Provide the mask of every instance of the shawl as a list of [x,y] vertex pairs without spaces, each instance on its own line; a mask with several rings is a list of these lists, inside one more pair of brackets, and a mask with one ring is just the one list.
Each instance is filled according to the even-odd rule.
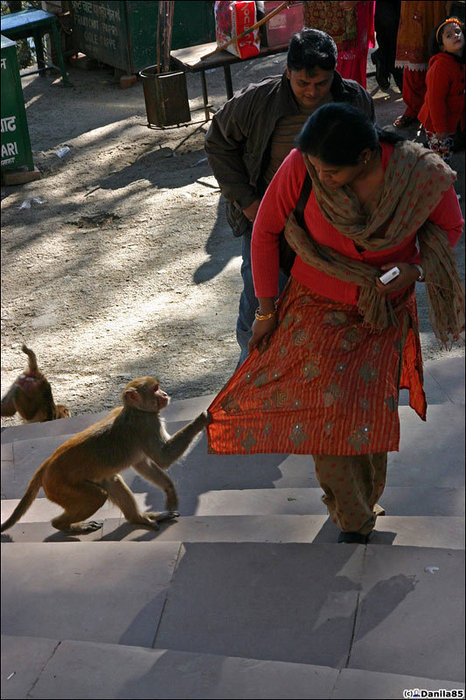
[[429,63],[428,44],[430,35],[433,30],[446,16],[445,2],[432,2],[421,0],[402,0],[401,4],[400,19],[397,37],[396,58],[395,67],[406,67],[411,70],[426,71]]
[[[464,329],[464,289],[459,275],[455,256],[445,231],[428,220],[429,215],[441,201],[443,195],[455,180],[457,176],[438,155],[411,141],[404,141],[396,144],[380,189],[380,199],[369,215],[363,211],[355,194],[348,185],[333,191],[321,183],[307,157],[303,154],[306,166],[312,180],[315,197],[323,216],[343,235],[351,239],[357,246],[370,251],[382,251],[396,246],[416,229],[424,273],[430,322],[436,336],[444,346],[450,347]],[[365,324],[377,331],[397,324],[397,317],[388,295],[382,295],[377,290],[375,281],[383,272],[378,268],[363,262],[351,259],[330,247],[318,244],[298,224],[292,212],[288,218],[284,231],[287,242],[305,263],[338,279],[357,284],[360,288],[358,308]]]
[[330,35],[337,45],[339,60],[356,58],[361,52],[367,54],[367,46],[374,46],[375,41],[374,30],[374,2],[370,1],[359,2],[352,9],[346,10],[342,7],[340,2],[333,2],[313,0],[309,2],[303,2],[303,26],[321,30]]
[[357,37],[357,33],[356,12],[355,8],[348,11],[344,10],[339,2],[331,3],[313,0],[315,1],[303,3],[303,23],[305,27],[309,27],[323,31],[330,35],[334,40],[338,47],[345,46],[347,43],[356,41]]

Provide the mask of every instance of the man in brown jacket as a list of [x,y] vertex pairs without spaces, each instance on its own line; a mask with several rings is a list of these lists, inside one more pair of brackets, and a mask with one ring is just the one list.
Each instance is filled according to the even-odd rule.
[[[305,28],[291,38],[287,56],[287,69],[283,75],[270,77],[235,94],[214,116],[206,137],[205,148],[210,166],[227,201],[227,217],[235,236],[242,236],[242,261],[241,271],[244,286],[240,300],[237,327],[237,338],[241,351],[239,365],[245,360],[255,311],[258,305],[254,292],[250,256],[250,247],[253,223],[262,197],[275,172],[294,146],[294,141],[308,117],[321,105],[331,101],[346,102],[359,108],[375,120],[373,101],[367,91],[354,81],[342,79],[336,71],[337,49],[334,40],[326,33],[315,29]],[[280,284],[282,290],[287,278],[282,274]]]

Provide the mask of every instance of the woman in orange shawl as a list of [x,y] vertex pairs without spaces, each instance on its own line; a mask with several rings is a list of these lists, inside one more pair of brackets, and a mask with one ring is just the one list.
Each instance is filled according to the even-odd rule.
[[[399,450],[398,388],[409,388],[411,405],[424,420],[426,411],[414,283],[425,280],[433,330],[446,346],[464,330],[464,297],[452,248],[461,234],[463,220],[452,184],[456,175],[436,154],[416,144],[377,130],[366,116],[348,105],[332,103],[319,108],[305,123],[294,149],[279,168],[262,201],[253,230],[252,257],[255,289],[259,304],[248,357],[209,407],[213,421],[208,427],[209,451],[217,454],[284,453],[312,454],[330,516],[340,529],[340,542],[366,542],[381,508],[376,504],[384,489],[388,451]],[[279,241],[285,226],[285,237],[297,254],[288,283],[275,309],[279,263]],[[298,224],[293,212],[307,173],[312,181],[312,191],[304,211],[304,228]],[[396,265],[400,274],[386,286],[377,278]]]

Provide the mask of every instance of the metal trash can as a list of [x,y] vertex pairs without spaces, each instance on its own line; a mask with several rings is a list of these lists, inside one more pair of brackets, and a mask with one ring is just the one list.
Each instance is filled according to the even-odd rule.
[[2,35],[1,42],[1,169],[16,169],[26,165],[29,171],[34,170],[33,160],[24,100],[21,84],[16,51],[16,43]]
[[150,66],[139,72],[143,86],[148,125],[165,126],[184,123],[191,120],[187,88],[186,75],[183,71],[177,71],[161,73],[157,73],[157,66]]

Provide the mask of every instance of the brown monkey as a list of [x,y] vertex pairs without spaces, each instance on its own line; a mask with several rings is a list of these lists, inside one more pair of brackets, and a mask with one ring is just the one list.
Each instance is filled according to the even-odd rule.
[[23,344],[21,349],[28,357],[28,369],[16,379],[1,401],[1,417],[13,416],[17,411],[25,422],[42,422],[71,416],[71,412],[66,406],[54,403],[51,387],[43,373],[39,370],[35,353]]
[[[109,499],[118,506],[130,523],[158,528],[157,521],[176,517],[177,496],[174,484],[164,471],[183,454],[196,435],[210,422],[210,415],[205,411],[170,438],[158,413],[169,403],[169,397],[159,386],[156,378],[144,377],[130,381],[123,393],[123,406],[115,409],[105,418],[65,442],[40,466],[30,482],[25,494],[10,517],[1,527],[2,532],[17,522],[30,506],[42,486],[48,499],[64,507],[64,513],[53,519],[52,524],[56,529],[82,534],[96,530],[103,524],[94,522],[81,522],[92,515]],[[166,510],[160,513],[139,513],[135,497],[118,472],[130,466],[166,493]]]

